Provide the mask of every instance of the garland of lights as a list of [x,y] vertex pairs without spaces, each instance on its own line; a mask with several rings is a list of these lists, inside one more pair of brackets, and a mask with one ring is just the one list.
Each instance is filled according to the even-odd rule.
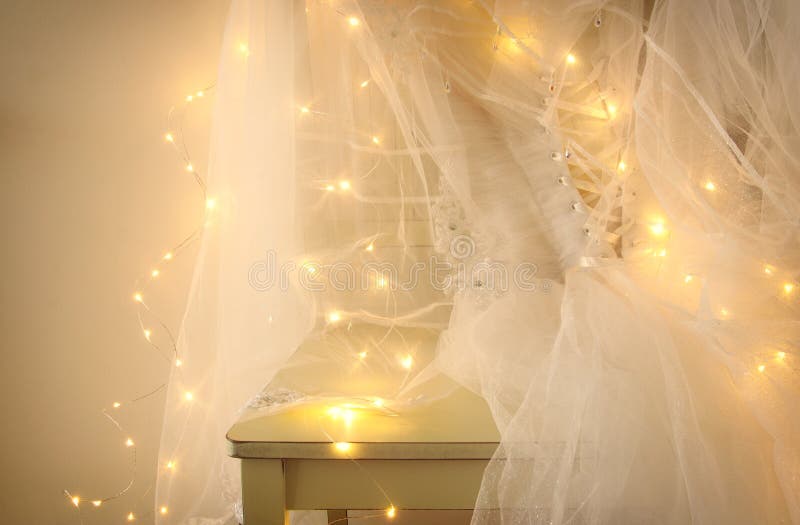
[[[172,147],[183,163],[185,171],[191,174],[205,203],[206,212],[202,222],[195,230],[165,253],[144,278],[137,279],[137,288],[132,297],[137,306],[137,319],[147,344],[169,363],[179,369],[184,365],[172,332],[159,318],[145,300],[145,290],[161,276],[163,266],[168,264],[202,236],[208,216],[216,207],[216,199],[207,195],[206,183],[192,161],[183,133],[183,118],[191,103],[203,98],[214,88],[213,84],[187,96],[180,108],[172,107],[168,115],[168,129],[163,138]],[[111,406],[102,409],[101,413],[113,424],[124,439],[123,445],[131,450],[131,476],[127,486],[112,495],[88,500],[94,508],[126,495],[137,479],[136,445],[114,414],[124,407],[129,407],[166,389],[166,382],[148,393],[124,402],[113,402]],[[341,420],[349,427],[359,410],[378,410],[395,416],[400,414],[386,407],[386,400],[377,397],[360,402],[329,405],[325,414],[334,420]],[[670,236],[669,227],[663,219],[657,217],[642,223],[656,242],[643,252],[662,259],[668,255],[664,245]],[[509,44],[530,53],[530,49],[501,22],[496,19],[497,31],[492,40],[492,48],[497,52],[500,39],[508,39]],[[601,96],[599,103],[601,107],[595,111],[597,117],[613,120],[620,110],[616,103]],[[350,454],[351,443],[336,440],[323,429],[335,451],[362,467]],[[376,479],[371,480],[383,493],[390,505],[380,514],[361,516],[367,518],[385,516],[393,519],[398,511]],[[795,292],[797,285],[793,279],[786,279],[777,286],[780,295],[787,299]],[[347,192],[353,189],[349,180],[341,180],[336,184],[326,184],[320,189],[329,192],[338,191]],[[170,343],[166,349],[153,340],[153,329],[145,322],[151,319]],[[64,494],[75,508],[82,524],[82,497],[64,489]],[[580,150],[576,144],[570,142],[564,152],[553,152],[553,161],[570,160],[572,152]],[[333,310],[327,313],[326,320],[330,326],[341,321],[348,313]],[[781,273],[776,266],[765,262],[762,268],[764,276],[777,279]],[[355,30],[363,24],[360,18],[337,11],[351,28]],[[605,167],[601,169],[621,175],[629,168],[621,154],[615,170]],[[580,59],[571,51],[564,56],[564,67],[568,68],[577,64]],[[688,286],[703,277],[695,273],[682,274],[683,285]],[[701,183],[701,190],[714,193],[718,188],[714,180],[707,179]],[[415,362],[410,354],[400,357],[400,366],[408,371]],[[307,105],[297,107],[300,115],[313,115],[319,113]],[[722,306],[717,313],[719,319],[730,318],[734,313]],[[250,54],[248,46],[241,42],[236,50],[246,59]],[[788,357],[785,351],[777,351],[773,357],[780,363]],[[768,363],[764,361],[754,365],[758,373],[765,373]],[[367,133],[374,146],[381,146],[381,137]],[[158,513],[166,516],[169,507],[164,503],[158,503]],[[311,262],[303,266],[308,273],[313,274],[318,270]],[[189,403],[194,400],[193,392],[185,391],[182,398]],[[132,510],[124,516],[128,522],[136,521],[137,515]],[[177,465],[173,459],[164,465],[167,470],[174,471]],[[377,282],[378,290],[386,287],[386,280],[381,277]],[[371,241],[363,248],[369,252],[375,251],[375,244]],[[358,83],[364,89],[370,85],[371,78]],[[361,360],[367,358],[367,351],[362,351],[355,356]],[[450,92],[450,78],[445,81],[445,91]],[[599,13],[595,20],[595,26],[600,27],[601,19]],[[353,191],[353,197],[360,201],[365,199]],[[562,185],[570,184],[561,177],[557,182]],[[550,92],[555,91],[555,85],[550,83]]]

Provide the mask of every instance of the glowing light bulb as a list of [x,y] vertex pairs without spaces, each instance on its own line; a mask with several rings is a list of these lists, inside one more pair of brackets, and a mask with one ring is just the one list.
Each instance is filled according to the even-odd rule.
[[773,275],[774,269],[769,265],[765,265],[763,269],[764,273],[769,276]]
[[617,109],[616,105],[612,104],[608,104],[607,106],[607,110],[609,117],[613,119],[616,115],[617,111]]
[[114,402],[112,405],[112,407],[116,409],[117,408],[121,407],[121,403],[119,402]]
[[362,351],[358,353],[358,355],[359,359],[363,360],[364,359],[367,357],[368,353],[367,351]]
[[664,236],[667,232],[665,225],[661,222],[656,222],[650,225],[650,230],[653,235],[658,236]]
[[92,504],[94,507],[98,507],[101,506],[102,502],[102,500],[94,500],[93,499]]
[[151,277],[156,278],[160,275],[160,271],[157,269],[153,269],[151,272]]
[[133,297],[134,301],[141,303],[143,302],[143,298],[142,294],[137,292],[138,293],[135,293]]
[[191,173],[194,172],[194,168],[192,164],[190,163],[186,165],[186,171]]
[[181,359],[176,359],[175,362],[175,366],[178,367],[182,366],[182,364],[183,364]]
[[146,330],[143,330],[144,336],[148,341],[150,340],[152,332],[148,329],[144,329]]
[[185,392],[184,397],[186,401],[191,401],[194,399],[193,394],[192,392]]
[[765,365],[762,364],[757,367],[758,372],[763,373],[765,370]]
[[786,353],[783,351],[779,351],[776,355],[777,359],[782,360],[786,357]]
[[127,515],[126,520],[129,522],[131,522],[135,520],[135,516],[133,512],[131,512]]
[[159,509],[159,513],[163,515],[166,515],[168,512],[168,507],[166,506],[161,506]]
[[175,466],[175,462],[173,461],[168,461],[166,467],[166,468],[170,470],[174,470]]
[[726,317],[729,316],[730,312],[725,308],[721,308],[720,313],[722,317]]
[[342,415],[346,425],[350,426],[355,418],[355,413],[353,410],[349,409],[345,409]]
[[341,452],[347,452],[351,447],[350,443],[346,442],[336,442],[334,445],[337,450]]
[[335,187],[334,186],[329,184],[325,186],[325,189],[330,192],[330,191],[334,191]]
[[304,265],[303,263],[303,267],[309,274],[314,275],[317,271],[317,267],[312,263],[305,263]]
[[333,311],[328,314],[328,320],[330,323],[334,323],[340,321],[341,319],[341,315],[339,312]]
[[626,169],[626,164],[624,161],[620,161],[618,164],[617,169],[620,172],[624,172]]
[[335,406],[331,407],[327,410],[328,415],[335,419],[336,419],[341,415],[342,411],[341,407],[339,407]]
[[250,53],[249,48],[245,43],[240,43],[238,47],[239,52],[245,56],[249,56]]
[[172,260],[174,256],[172,252],[168,252],[163,256],[163,260],[167,260],[166,261]]
[[384,406],[384,401],[380,398],[376,398],[373,400],[373,404],[374,406],[379,408]]
[[374,245],[375,244],[371,243],[366,247],[366,251],[370,252],[374,251]]
[[210,210],[215,208],[216,204],[216,200],[212,198],[210,198],[206,200],[206,208]]
[[352,16],[354,17],[349,17],[348,20],[349,25],[353,27],[356,27],[360,25],[360,20],[356,17]]
[[133,447],[134,445],[134,441],[130,438],[128,438],[125,443],[126,447]]
[[191,102],[193,100],[193,96],[192,95],[188,95],[185,100],[188,102]]
[[395,517],[396,515],[396,509],[392,504],[386,511],[386,516],[391,519]]
[[665,257],[667,253],[666,249],[662,249],[655,254],[660,257]]
[[708,191],[715,191],[716,189],[716,185],[710,180],[706,182],[703,187]]
[[688,274],[684,277],[684,282],[688,284],[689,283],[693,280],[693,276]]
[[300,112],[303,114],[307,114],[311,111],[310,110],[307,106],[304,106],[300,108]]
[[343,180],[339,182],[339,185],[340,189],[345,190],[347,190],[351,188],[351,183],[347,180]]
[[170,133],[166,133],[164,138],[167,142],[174,143],[174,136]]
[[401,359],[401,366],[406,369],[410,369],[413,365],[413,359],[411,355],[407,355]]
[[81,501],[79,496],[73,496],[71,499],[72,502],[74,506],[78,507]]
[[368,86],[370,82],[370,80],[364,80],[360,85],[361,88],[364,88]]
[[379,145],[380,143],[380,138],[377,136],[372,136],[372,139],[371,139],[374,144]]
[[378,277],[376,280],[376,285],[378,289],[382,289],[386,288],[387,284],[387,280],[383,277]]
[[197,91],[196,94],[197,97],[202,97],[204,96],[204,92],[202,91]]
[[792,293],[795,287],[793,283],[786,282],[788,283],[784,283],[783,288],[785,294],[789,294]]
[[576,58],[572,53],[568,54],[566,58],[566,62],[569,64],[575,64],[576,62]]

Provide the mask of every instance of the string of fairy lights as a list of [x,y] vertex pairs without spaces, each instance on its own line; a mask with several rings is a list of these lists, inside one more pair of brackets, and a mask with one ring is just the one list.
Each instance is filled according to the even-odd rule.
[[[148,289],[161,278],[165,267],[201,237],[209,222],[209,216],[217,207],[217,201],[207,193],[206,182],[194,163],[185,139],[184,120],[190,105],[206,98],[216,85],[212,84],[187,95],[181,105],[172,107],[167,116],[168,127],[163,136],[164,142],[173,148],[187,173],[191,175],[205,204],[205,211],[201,223],[187,236],[167,250],[145,275],[138,279],[132,297],[137,307],[137,318],[140,330],[147,344],[179,373],[184,364],[174,334],[146,301]],[[116,401],[101,410],[101,414],[112,423],[122,438],[121,445],[130,450],[130,476],[128,482],[122,489],[102,497],[86,498],[65,489],[63,494],[75,508],[82,524],[85,501],[91,509],[126,496],[137,481],[136,443],[118,419],[119,412],[164,390],[164,383],[142,395],[126,401]],[[377,410],[393,416],[400,415],[387,406],[387,401],[375,396],[359,404],[347,403],[330,405],[325,415],[350,427],[359,410]],[[671,234],[668,222],[659,215],[642,222],[654,243],[643,252],[661,259],[668,257],[667,247]],[[773,264],[764,262],[761,271],[764,277],[775,280],[778,293],[788,300],[796,293],[797,283]],[[601,96],[596,113],[598,118],[615,119],[622,110],[617,102]],[[491,46],[496,51],[500,50],[499,40],[507,38],[513,46],[521,42],[506,25],[498,22],[496,34],[492,35]],[[329,439],[333,450],[362,467],[351,454],[352,443],[339,441],[325,431],[320,421],[320,428]],[[357,200],[361,200],[348,179],[323,184],[320,189],[326,192],[350,192]],[[381,512],[359,518],[385,517],[391,519],[397,515],[397,508],[379,482],[370,476],[373,482],[384,495],[389,505]],[[358,30],[362,25],[362,18],[336,10],[351,30]],[[326,314],[326,323],[333,325],[349,318],[348,312],[332,310]],[[719,182],[710,177],[700,183],[700,190],[712,194],[719,191]],[[563,58],[565,70],[580,64],[576,52],[569,52]],[[683,285],[690,286],[703,279],[702,274],[686,273],[681,276]],[[414,358],[410,353],[398,357],[399,365],[409,372],[414,365]],[[631,169],[620,152],[618,164],[608,171],[622,174]],[[140,514],[130,509],[123,517],[125,521],[132,522],[151,515],[152,511]],[[301,118],[320,113],[309,105],[298,105],[298,113]],[[246,43],[239,43],[235,51],[246,59],[252,53]],[[156,512],[164,517],[170,512],[167,502],[156,502]],[[364,133],[373,146],[380,147],[383,141],[378,134]],[[735,313],[721,306],[717,313],[720,319],[731,318]],[[373,238],[363,242],[365,251],[374,253],[376,246]],[[765,373],[770,363],[764,360],[754,365],[758,373]],[[781,362],[788,358],[784,350],[775,351],[774,360]],[[163,468],[173,473],[177,466],[176,460],[168,460]],[[194,402],[194,392],[184,391],[182,397],[185,402]],[[386,289],[387,281],[379,276],[376,284],[378,289]],[[373,79],[366,79],[357,83],[361,89],[367,88]],[[318,269],[310,262],[305,269],[313,275]],[[356,354],[355,359],[363,360],[367,358],[367,350]],[[451,80],[448,75],[444,88],[449,94]],[[599,13],[594,20],[595,26],[600,27],[601,19]],[[570,161],[570,150],[566,149],[562,157]],[[557,183],[565,185],[570,182],[560,177]],[[163,337],[154,337],[156,329]],[[557,151],[559,161],[563,154]],[[556,90],[551,82],[550,91]]]

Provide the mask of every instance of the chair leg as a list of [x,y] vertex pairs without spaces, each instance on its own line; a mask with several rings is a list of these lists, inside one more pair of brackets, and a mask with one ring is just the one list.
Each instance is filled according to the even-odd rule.
[[348,519],[347,510],[341,509],[327,509],[327,515],[328,525],[348,525]]
[[280,459],[243,459],[241,464],[242,474],[242,492],[244,525],[289,525],[288,514],[285,507],[285,485],[283,463]]

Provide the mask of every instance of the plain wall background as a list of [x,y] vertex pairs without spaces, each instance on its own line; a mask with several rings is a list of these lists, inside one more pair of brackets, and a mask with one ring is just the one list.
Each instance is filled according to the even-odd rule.
[[[113,494],[128,482],[129,451],[111,424],[99,413],[101,408],[148,391],[165,381],[168,366],[147,345],[138,326],[131,296],[137,278],[148,271],[170,245],[188,234],[203,216],[201,197],[183,167],[163,138],[169,107],[214,80],[229,0],[3,0],[0,13],[0,223],[2,230],[2,362],[0,370],[0,523],[78,524],[78,515],[60,491],[66,488],[88,498]],[[153,479],[163,396],[158,395],[121,414],[138,446],[140,475],[129,496],[96,509],[84,504],[86,523],[122,523],[128,511],[149,512],[149,497],[136,506]],[[158,283],[163,293],[149,300],[175,328],[184,305],[195,249],[176,262]],[[204,165],[211,99],[197,104],[187,123],[200,167]]]

